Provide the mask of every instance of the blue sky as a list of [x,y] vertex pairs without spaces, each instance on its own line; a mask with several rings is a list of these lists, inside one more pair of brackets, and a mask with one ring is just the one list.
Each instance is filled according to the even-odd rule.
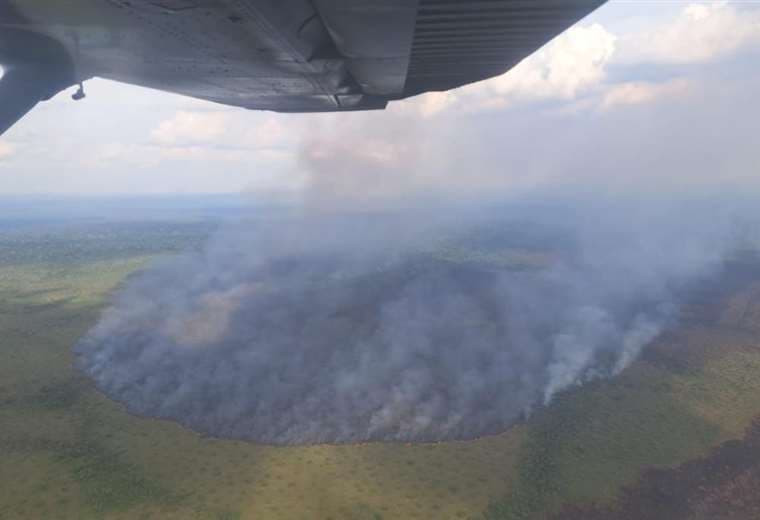
[[760,90],[760,2],[613,0],[505,75],[452,92],[426,95],[392,105],[388,111],[352,114],[282,115],[229,108],[165,93],[98,80],[88,82],[88,99],[75,104],[66,92],[38,107],[0,140],[0,194],[114,194],[292,192],[315,198],[363,199],[433,191],[516,192],[540,189],[603,190],[653,190],[719,186],[740,189],[754,188],[758,173],[756,92]]

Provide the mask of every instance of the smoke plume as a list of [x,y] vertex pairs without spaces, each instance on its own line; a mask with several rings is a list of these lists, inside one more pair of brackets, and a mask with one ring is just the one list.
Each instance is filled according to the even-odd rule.
[[710,220],[695,218],[688,224],[669,216],[674,210],[651,202],[610,206],[565,200],[531,205],[505,201],[476,207],[429,202],[409,205],[426,210],[315,213],[261,216],[224,229],[200,252],[169,259],[133,276],[77,348],[79,363],[103,391],[136,413],[172,419],[211,435],[281,444],[358,442],[371,440],[420,441],[469,438],[500,431],[568,387],[619,372],[665,327],[677,318],[678,290],[716,268],[728,246],[730,219],[711,213]]

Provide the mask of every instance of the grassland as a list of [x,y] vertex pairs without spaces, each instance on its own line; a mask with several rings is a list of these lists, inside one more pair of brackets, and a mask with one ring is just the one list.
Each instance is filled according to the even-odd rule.
[[[673,466],[704,454],[723,441],[740,437],[760,409],[760,303],[760,272],[750,269],[728,290],[722,285],[706,292],[681,327],[662,336],[641,359],[615,380],[595,383],[563,394],[555,403],[504,434],[472,441],[414,445],[384,444],[337,446],[276,447],[206,438],[170,422],[134,417],[95,390],[72,366],[71,346],[97,319],[110,294],[131,273],[159,255],[197,244],[205,230],[188,231],[169,226],[153,235],[126,230],[120,241],[88,234],[65,254],[57,253],[61,241],[14,236],[14,245],[1,244],[0,279],[0,519],[315,519],[319,520],[464,519],[545,519],[567,502],[613,504],[623,486],[633,484],[645,468]],[[161,233],[175,237],[164,241]]]

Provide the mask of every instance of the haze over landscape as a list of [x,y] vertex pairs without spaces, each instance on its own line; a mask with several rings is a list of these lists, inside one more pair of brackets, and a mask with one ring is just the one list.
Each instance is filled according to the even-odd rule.
[[[501,432],[534,407],[549,402],[555,393],[578,383],[619,373],[677,315],[678,290],[719,270],[722,261],[752,238],[736,236],[736,224],[757,225],[756,212],[711,205],[709,215],[700,202],[679,207],[650,200],[644,215],[627,200],[600,208],[591,200],[563,200],[564,206],[501,202],[513,208],[460,208],[444,203],[408,212],[310,214],[246,221],[226,227],[200,252],[166,261],[132,278],[95,329],[77,346],[78,361],[104,391],[138,413],[168,417],[215,436],[250,439],[279,444],[380,440],[427,441],[474,437]],[[686,211],[695,214],[686,224],[679,217]]]
[[[146,440],[167,436],[191,443],[198,460],[213,460],[213,450],[248,450],[268,470],[252,474],[254,495],[192,506],[177,497],[201,484],[155,474],[112,485],[144,490],[123,506],[86,506],[108,518],[129,517],[140,507],[195,508],[212,518],[531,518],[550,513],[560,518],[624,518],[646,491],[636,483],[650,467],[669,468],[703,457],[726,440],[752,437],[757,408],[756,361],[760,179],[757,145],[760,38],[760,6],[753,2],[610,2],[500,78],[391,104],[385,112],[302,115],[250,112],[100,80],[89,81],[87,99],[74,104],[65,93],[45,103],[0,139],[0,254],[0,295],[30,312],[70,312],[56,322],[77,324],[64,343],[67,386],[51,388],[31,372],[0,390],[0,404],[12,411],[29,402],[71,417],[108,454],[125,414],[174,421],[134,423],[134,436],[124,441],[130,468],[143,467]],[[350,450],[442,450],[387,455],[387,478],[369,469],[368,484],[355,492],[317,491],[319,517],[278,505],[293,487],[308,495],[309,483],[271,484],[280,467],[298,473],[289,453],[309,461],[308,479],[320,480],[319,460],[352,460]],[[384,510],[384,498],[363,492],[382,481],[391,495],[401,473],[424,489]],[[452,476],[426,478],[457,458],[460,449],[487,452],[456,485]],[[20,411],[12,431],[0,440],[26,454],[39,448],[21,443],[26,426]],[[61,461],[102,460],[72,443]],[[15,374],[34,364],[14,353]],[[175,433],[175,422],[210,439]],[[97,495],[106,505],[116,495],[97,487]],[[610,446],[600,462],[593,453],[595,444]],[[7,505],[8,519],[28,505]],[[564,506],[576,503],[593,508],[576,513]],[[351,486],[344,467],[335,479]],[[108,418],[93,426],[92,412]],[[493,470],[489,458],[507,469]]]

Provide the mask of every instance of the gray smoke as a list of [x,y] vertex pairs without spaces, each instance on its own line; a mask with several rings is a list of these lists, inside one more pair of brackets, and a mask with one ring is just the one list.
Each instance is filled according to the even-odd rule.
[[380,440],[423,441],[474,437],[501,431],[535,407],[548,403],[557,392],[589,380],[617,374],[665,327],[677,319],[679,292],[689,283],[717,269],[732,240],[730,216],[698,205],[678,207],[646,200],[606,205],[566,201],[540,204],[479,203],[477,209],[424,202],[425,211],[313,214],[256,218],[221,231],[201,252],[165,260],[132,277],[76,349],[79,364],[106,394],[126,404],[132,412],[171,419],[210,435],[285,444]]
[[[501,430],[566,388],[620,372],[663,329],[676,322],[684,288],[718,269],[735,242],[736,218],[757,215],[757,78],[746,77],[744,61],[731,65],[678,68],[692,84],[687,95],[596,110],[595,92],[568,104],[540,103],[479,112],[468,102],[428,118],[415,109],[415,101],[394,103],[384,112],[291,117],[281,121],[299,143],[292,178],[309,179],[301,199],[305,214],[279,217],[261,212],[217,235],[203,251],[164,261],[130,278],[97,325],[77,346],[80,365],[104,391],[137,413],[170,418],[212,435],[288,443],[468,438]],[[640,70],[610,70],[607,87],[642,79]]]

